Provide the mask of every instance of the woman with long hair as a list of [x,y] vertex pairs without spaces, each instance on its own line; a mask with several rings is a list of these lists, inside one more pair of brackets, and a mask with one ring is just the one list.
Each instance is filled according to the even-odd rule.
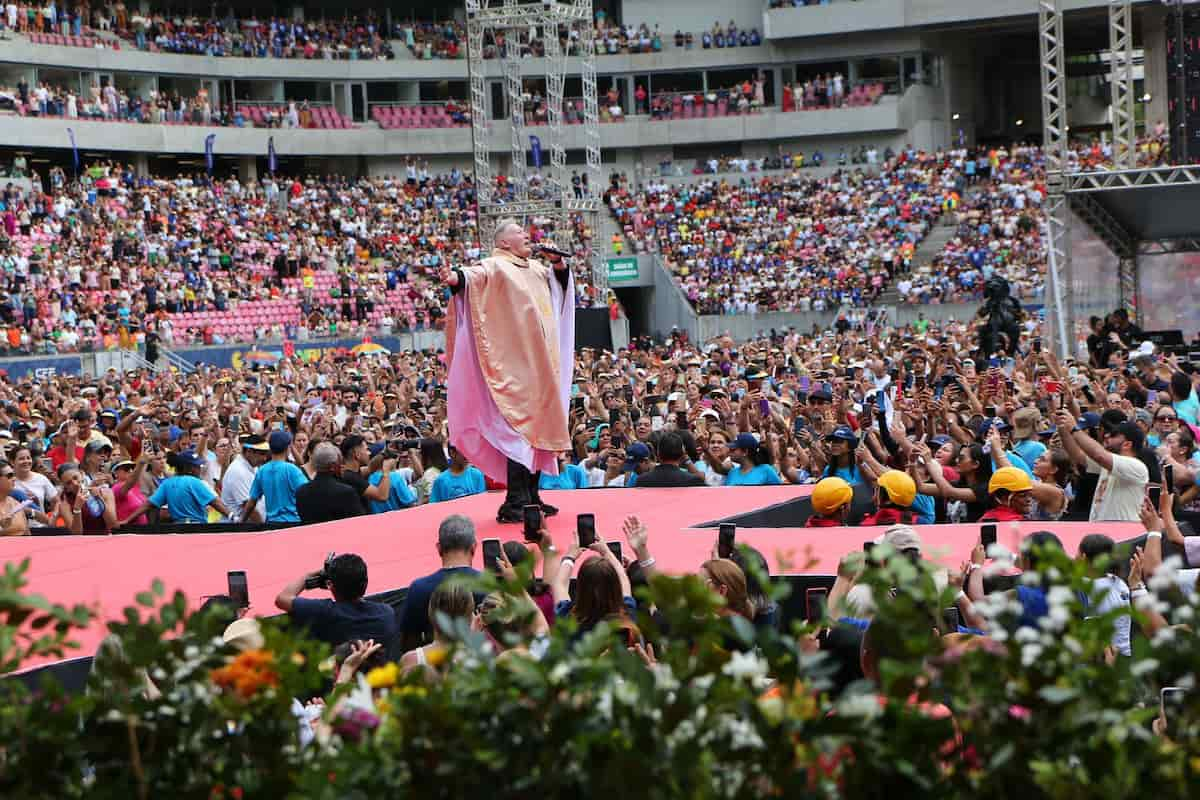
[[32,451],[27,445],[21,445],[14,451],[12,464],[14,469],[16,488],[23,492],[29,497],[38,502],[27,510],[31,520],[36,522],[35,526],[44,526],[50,524],[49,514],[53,511],[58,492],[54,485],[47,476],[33,470],[34,461]]
[[734,440],[730,447],[730,456],[737,466],[730,470],[724,479],[724,486],[773,485],[781,485],[782,481],[773,464],[773,460],[769,446],[761,442],[752,433],[741,433]]
[[428,615],[434,634],[434,642],[409,651],[403,655],[399,663],[402,673],[421,670],[429,677],[436,680],[445,674],[446,657],[454,641],[453,632],[445,627],[441,621],[463,619],[474,621],[476,605],[473,592],[458,580],[443,580],[433,592],[428,603]]
[[422,475],[413,483],[413,488],[419,505],[429,503],[430,495],[434,480],[443,472],[449,469],[449,465],[442,440],[437,438],[425,438],[420,440],[419,445],[420,463],[423,468]]
[[989,504],[988,484],[993,470],[992,460],[989,454],[984,452],[983,446],[975,442],[961,448],[956,465],[960,479],[953,485],[946,479],[939,462],[935,460],[926,445],[919,446],[917,450],[925,460],[925,464],[933,484],[921,484],[919,491],[924,494],[939,495],[949,503],[957,502],[965,504],[965,522],[975,522],[988,510]]
[[753,623],[755,616],[755,609],[749,598],[747,582],[745,574],[735,562],[728,559],[717,558],[708,560],[701,565],[700,576],[712,591],[724,598],[725,604],[717,613],[722,616],[740,616]]
[[640,639],[640,633],[633,621],[637,608],[628,577],[622,565],[599,537],[588,549],[596,555],[583,563],[577,576],[575,598],[571,599],[568,588],[572,571],[582,552],[575,533],[572,545],[561,560],[551,557],[547,566],[555,605],[555,616],[560,619],[570,617],[578,623],[577,637],[585,634],[602,622],[611,622],[626,632],[627,643]]

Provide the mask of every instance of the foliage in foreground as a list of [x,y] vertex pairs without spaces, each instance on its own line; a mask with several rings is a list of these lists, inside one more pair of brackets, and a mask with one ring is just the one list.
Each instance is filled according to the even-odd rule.
[[[1200,640],[1179,625],[1135,644],[1134,659],[1110,667],[1104,660],[1113,620],[1083,618],[1081,597],[1088,587],[1082,566],[1062,558],[1053,564],[1059,583],[1045,630],[996,635],[979,644],[947,646],[933,632],[936,613],[953,602],[920,567],[892,558],[864,575],[878,599],[871,640],[885,653],[881,688],[861,684],[833,697],[827,657],[807,652],[802,628],[781,635],[715,616],[719,602],[696,578],[657,578],[643,599],[656,603],[661,616],[638,620],[656,646],[657,664],[650,668],[603,626],[582,638],[560,624],[543,658],[492,657],[479,634],[459,626],[460,644],[443,682],[427,683],[383,668],[358,684],[326,698],[331,733],[302,748],[292,702],[326,691],[330,675],[321,669],[328,650],[267,624],[265,649],[237,655],[222,646],[218,621],[198,615],[185,617],[186,600],[155,585],[110,628],[121,644],[100,657],[86,693],[69,697],[49,680],[34,694],[8,680],[0,690],[0,797],[361,798],[384,796],[457,797],[909,797],[935,790],[940,797],[986,798],[1187,797],[1200,785],[1196,692],[1173,722],[1173,741],[1154,734],[1158,685],[1194,686]],[[25,593],[25,565],[9,565],[0,581],[0,663],[10,669],[30,655],[63,652],[72,628],[88,623],[86,609],[67,610]],[[1013,611],[1002,599],[989,610],[997,624]],[[1190,622],[1195,607],[1181,602],[1172,621]],[[145,691],[147,673],[162,694]]]

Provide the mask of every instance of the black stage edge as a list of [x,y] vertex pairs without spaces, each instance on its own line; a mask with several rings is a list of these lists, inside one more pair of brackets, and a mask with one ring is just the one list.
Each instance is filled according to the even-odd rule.
[[608,308],[583,308],[575,310],[575,349],[586,347],[611,351],[613,350],[610,320],[610,313]]

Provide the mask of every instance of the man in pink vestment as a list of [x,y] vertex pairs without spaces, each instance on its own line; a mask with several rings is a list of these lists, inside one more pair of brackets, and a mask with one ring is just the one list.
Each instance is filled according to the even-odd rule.
[[492,254],[475,266],[443,270],[442,278],[453,294],[447,321],[448,396],[447,401],[451,443],[486,475],[507,485],[506,497],[497,514],[498,522],[522,522],[524,505],[538,504],[549,517],[558,509],[541,502],[538,487],[540,473],[558,474],[556,454],[571,447],[567,421],[574,362],[574,290],[570,269],[559,254],[541,250],[550,266],[535,258],[527,232],[514,220],[504,220],[497,226]]

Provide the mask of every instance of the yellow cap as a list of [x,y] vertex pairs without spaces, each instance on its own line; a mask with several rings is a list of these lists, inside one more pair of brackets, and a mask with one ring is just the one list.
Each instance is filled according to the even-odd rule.
[[1011,492],[1027,491],[1032,489],[1032,483],[1029,477],[1023,470],[1013,467],[1006,467],[995,470],[989,481],[988,488],[989,495],[1001,489]]
[[896,470],[887,470],[878,478],[877,483],[880,488],[885,490],[891,503],[897,506],[906,508],[911,506],[915,499],[917,492],[915,481],[907,473]]
[[850,503],[853,495],[853,491],[850,485],[843,479],[836,477],[828,477],[819,481],[814,487],[811,497],[811,502],[814,510],[818,515],[830,516],[843,506]]

